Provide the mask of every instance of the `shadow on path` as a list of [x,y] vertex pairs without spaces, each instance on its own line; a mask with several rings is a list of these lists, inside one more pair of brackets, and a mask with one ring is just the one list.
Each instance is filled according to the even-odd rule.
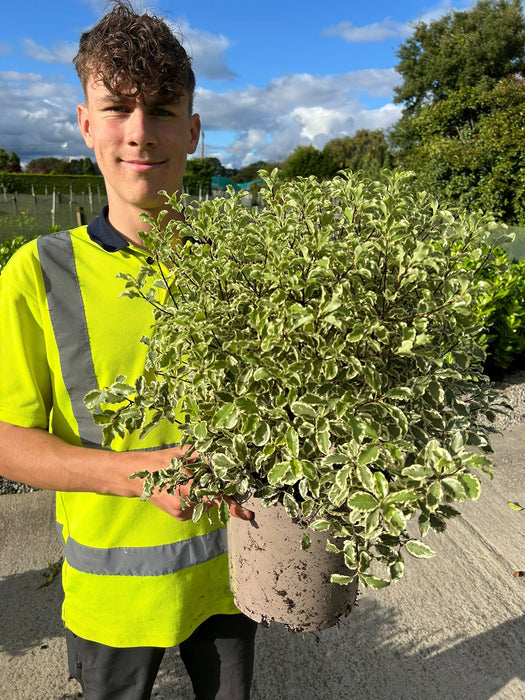
[[[401,615],[393,607],[379,605],[376,601],[365,600],[339,627],[303,637],[287,633],[280,625],[259,631],[253,700],[267,700],[267,688],[280,688],[280,694],[272,694],[272,700],[324,700],[337,697],[346,700],[422,700],[488,700],[515,679],[525,683],[525,615],[468,638],[447,634],[447,630],[427,627],[420,632],[417,643],[409,643],[400,635]],[[443,625],[443,620],[436,620],[436,625]],[[441,641],[432,643],[438,635]],[[472,631],[465,628],[465,635]],[[521,697],[525,697],[525,686]]]
[[63,636],[63,627],[61,619],[62,589],[59,576],[44,588],[38,588],[43,581],[43,570],[33,570],[22,573],[14,574],[0,579],[0,651],[13,656],[21,655],[33,648],[40,646],[46,638]]

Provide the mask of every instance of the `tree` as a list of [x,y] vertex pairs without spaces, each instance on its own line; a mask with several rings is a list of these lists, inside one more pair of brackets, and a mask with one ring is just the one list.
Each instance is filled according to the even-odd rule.
[[40,157],[30,160],[26,167],[26,171],[32,173],[50,173],[53,169],[60,159],[53,157],[45,156],[47,157]]
[[81,174],[84,175],[94,175],[96,174],[94,165],[90,158],[89,157],[85,157],[82,161]]
[[383,131],[362,129],[357,131],[354,136],[345,136],[331,140],[324,146],[324,153],[333,168],[334,173],[341,169],[350,169],[354,171],[362,171],[369,175],[375,175],[383,168],[393,168],[394,156],[387,142]]
[[27,172],[34,173],[76,175],[99,175],[100,171],[97,164],[88,157],[76,159],[62,159],[50,156],[44,156],[30,160],[25,169]]
[[20,160],[17,154],[13,150],[9,155],[7,164],[5,168],[7,172],[18,173],[22,171]]
[[410,119],[414,144],[405,150],[402,161],[405,168],[417,171],[421,185],[442,197],[466,207],[491,211],[501,220],[509,224],[525,225],[525,83],[521,78],[512,77],[501,81],[489,92],[477,87],[465,87],[453,93],[445,100],[422,107],[417,116]]
[[13,150],[9,154],[2,148],[0,148],[0,171],[11,172],[21,172],[21,167],[20,160],[17,154]]
[[231,179],[238,184],[253,181],[259,178],[258,174],[260,170],[266,170],[270,172],[279,165],[276,163],[271,163],[260,160],[240,168],[237,172],[231,176]]
[[400,60],[396,67],[403,80],[402,84],[394,89],[394,103],[404,103],[404,113],[409,116],[413,115],[426,103],[444,99],[457,89],[477,86],[484,90],[489,90],[502,78],[525,71],[525,21],[521,0],[481,0],[469,10],[452,12],[430,23],[417,22],[412,36],[400,46],[397,55]]
[[211,194],[211,179],[215,174],[216,162],[221,162],[214,158],[206,158],[202,160],[196,158],[188,160],[184,178],[184,184],[187,192],[192,195],[201,195]]
[[397,156],[401,165],[417,172],[422,186],[430,188],[435,194],[470,208],[490,210],[507,223],[525,222],[525,208],[521,203],[524,177],[522,136],[524,127],[525,94],[521,75],[525,73],[525,18],[520,0],[480,0],[471,9],[459,12],[452,12],[429,24],[417,22],[413,35],[400,48],[397,54],[400,59],[397,69],[403,78],[402,84],[395,89],[395,102],[404,103],[403,116],[388,134],[391,145],[397,149]]
[[70,175],[75,175],[79,174],[78,161],[70,160],[58,159],[51,171],[51,174]]
[[300,145],[289,156],[284,163],[282,168],[283,176],[286,180],[291,180],[299,176],[305,176],[313,175],[322,180],[333,175],[333,170],[331,164],[325,153],[320,151],[311,145]]

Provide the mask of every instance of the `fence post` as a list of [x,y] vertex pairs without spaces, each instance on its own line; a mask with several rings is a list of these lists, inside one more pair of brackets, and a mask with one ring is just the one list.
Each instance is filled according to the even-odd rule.
[[56,192],[55,187],[53,187],[52,198],[51,219],[51,226],[54,227],[55,225],[56,199]]
[[16,193],[12,198],[13,207],[14,211],[14,215],[16,216],[18,215],[17,200]]
[[77,205],[76,209],[77,225],[80,226],[85,225],[86,221],[86,217],[85,216],[83,207]]

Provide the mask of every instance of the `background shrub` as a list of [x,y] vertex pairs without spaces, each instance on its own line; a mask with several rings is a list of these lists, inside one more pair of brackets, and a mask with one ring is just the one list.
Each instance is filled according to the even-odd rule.
[[19,235],[0,243],[0,274],[3,269],[12,255],[17,250],[29,240],[29,239],[22,235]]
[[485,289],[479,300],[480,325],[484,326],[478,340],[486,352],[485,372],[494,380],[501,379],[506,372],[523,367],[525,359],[525,260],[509,263],[508,255],[501,248],[497,253],[496,264],[491,265],[484,274],[487,283]]

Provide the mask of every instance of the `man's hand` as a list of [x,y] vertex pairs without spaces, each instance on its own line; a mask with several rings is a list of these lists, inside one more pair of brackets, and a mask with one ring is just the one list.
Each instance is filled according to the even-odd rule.
[[[165,490],[156,493],[148,500],[154,505],[167,513],[179,521],[184,521],[191,520],[196,503],[188,503],[185,507],[180,498],[187,498],[190,488],[190,481],[188,483],[177,488],[175,493],[171,494]],[[231,497],[227,496],[222,497],[228,504],[231,516],[246,520],[250,520],[253,516],[253,512],[244,508]],[[214,499],[211,501],[207,501],[205,505],[220,505],[220,499]]]
[[[191,485],[191,469],[185,470],[189,478],[188,482],[178,487],[173,494],[165,490],[161,491],[157,490],[149,500],[152,504],[164,511],[179,521],[191,520],[194,508],[198,504],[189,502],[189,496]],[[177,447],[150,453],[162,458],[163,464],[153,468],[148,464],[147,468],[151,470],[163,468],[173,459],[183,459],[189,465],[197,460],[198,454],[194,452],[188,454],[190,448],[186,445],[181,449]],[[231,497],[227,496],[221,496],[228,504],[231,516],[246,520],[250,520],[253,516],[253,512],[244,508]],[[220,505],[220,498],[205,502],[206,506]]]
[[[38,428],[26,428],[0,421],[0,474],[6,478],[38,488],[57,491],[90,492],[116,495],[129,498],[142,496],[143,479],[129,479],[132,474],[143,470],[154,471],[167,467],[172,459],[184,459],[189,467],[197,458],[197,453],[190,451],[190,446],[168,448],[163,450],[116,452],[69,445],[58,437]],[[164,491],[153,496],[150,502],[182,522],[191,518],[193,507],[183,508],[180,497],[188,497],[191,483],[183,484],[173,496]],[[224,497],[228,503],[233,516],[248,520],[254,515],[236,503],[232,498]],[[191,478],[191,469],[187,473]]]

